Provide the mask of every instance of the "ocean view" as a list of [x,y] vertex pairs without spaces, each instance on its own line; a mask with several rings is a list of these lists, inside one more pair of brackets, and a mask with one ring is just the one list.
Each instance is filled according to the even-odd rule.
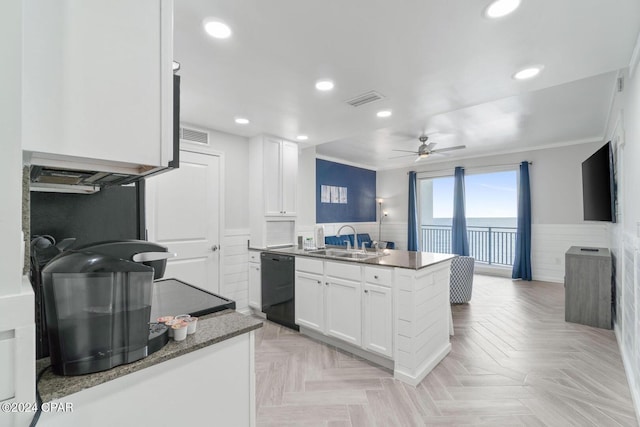
[[[517,227],[517,218],[513,217],[485,217],[471,218],[467,217],[467,226],[484,227]],[[434,218],[431,223],[422,225],[428,225],[451,226],[452,222],[452,218]]]

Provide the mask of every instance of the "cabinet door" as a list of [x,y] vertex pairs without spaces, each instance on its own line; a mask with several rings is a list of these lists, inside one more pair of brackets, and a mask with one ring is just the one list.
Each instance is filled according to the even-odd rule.
[[263,166],[264,170],[263,191],[265,215],[274,215],[278,216],[282,215],[281,190],[281,177],[282,161],[281,151],[282,141],[271,137],[265,137],[263,146],[264,152]]
[[260,263],[250,262],[249,265],[249,275],[248,273],[249,288],[248,289],[249,293],[248,297],[249,299],[248,303],[250,307],[261,311],[262,304],[261,301],[261,267]]
[[393,357],[393,338],[392,293],[390,288],[369,283],[365,283],[363,293],[363,322],[363,347],[370,351],[376,352],[388,357]]
[[295,324],[306,327],[322,333],[324,329],[324,287],[321,275],[310,274],[297,272],[295,283]]
[[326,322],[325,333],[354,345],[360,346],[362,341],[361,336],[361,283],[356,281],[340,279],[332,277],[327,277],[325,282],[326,302]]
[[23,149],[48,156],[60,155],[152,166],[166,166],[172,143],[172,102],[173,96],[172,77],[172,2],[168,0],[63,1],[34,0],[24,3],[23,126]]
[[282,211],[283,215],[292,216],[296,216],[296,202],[297,184],[298,162],[298,148],[297,144],[287,141],[282,141]]

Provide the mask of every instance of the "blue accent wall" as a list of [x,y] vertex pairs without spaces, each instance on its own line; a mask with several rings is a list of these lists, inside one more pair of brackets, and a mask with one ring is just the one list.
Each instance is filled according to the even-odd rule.
[[[333,223],[376,222],[376,172],[365,169],[319,159],[316,159],[316,223]],[[347,187],[347,203],[321,203],[321,188],[324,184],[326,186]]]

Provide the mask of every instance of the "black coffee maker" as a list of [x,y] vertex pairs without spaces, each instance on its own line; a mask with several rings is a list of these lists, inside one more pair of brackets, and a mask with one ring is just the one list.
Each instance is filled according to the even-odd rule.
[[96,243],[61,253],[46,265],[42,271],[44,300],[49,339],[49,349],[53,372],[60,375],[79,375],[106,370],[118,365],[132,362],[147,357],[153,281],[163,276],[167,258],[175,256],[164,247],[147,241],[129,240]]

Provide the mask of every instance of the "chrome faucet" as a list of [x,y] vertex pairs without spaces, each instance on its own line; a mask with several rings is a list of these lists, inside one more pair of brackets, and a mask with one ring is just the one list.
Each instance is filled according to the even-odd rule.
[[[342,225],[338,230],[336,234],[336,237],[340,237],[340,232],[341,232],[343,228],[348,227],[352,229],[354,236],[354,248],[358,250],[358,235],[355,228],[353,226],[349,225]],[[350,243],[347,239],[347,250],[350,250]],[[364,247],[364,243],[363,241],[363,245]]]

